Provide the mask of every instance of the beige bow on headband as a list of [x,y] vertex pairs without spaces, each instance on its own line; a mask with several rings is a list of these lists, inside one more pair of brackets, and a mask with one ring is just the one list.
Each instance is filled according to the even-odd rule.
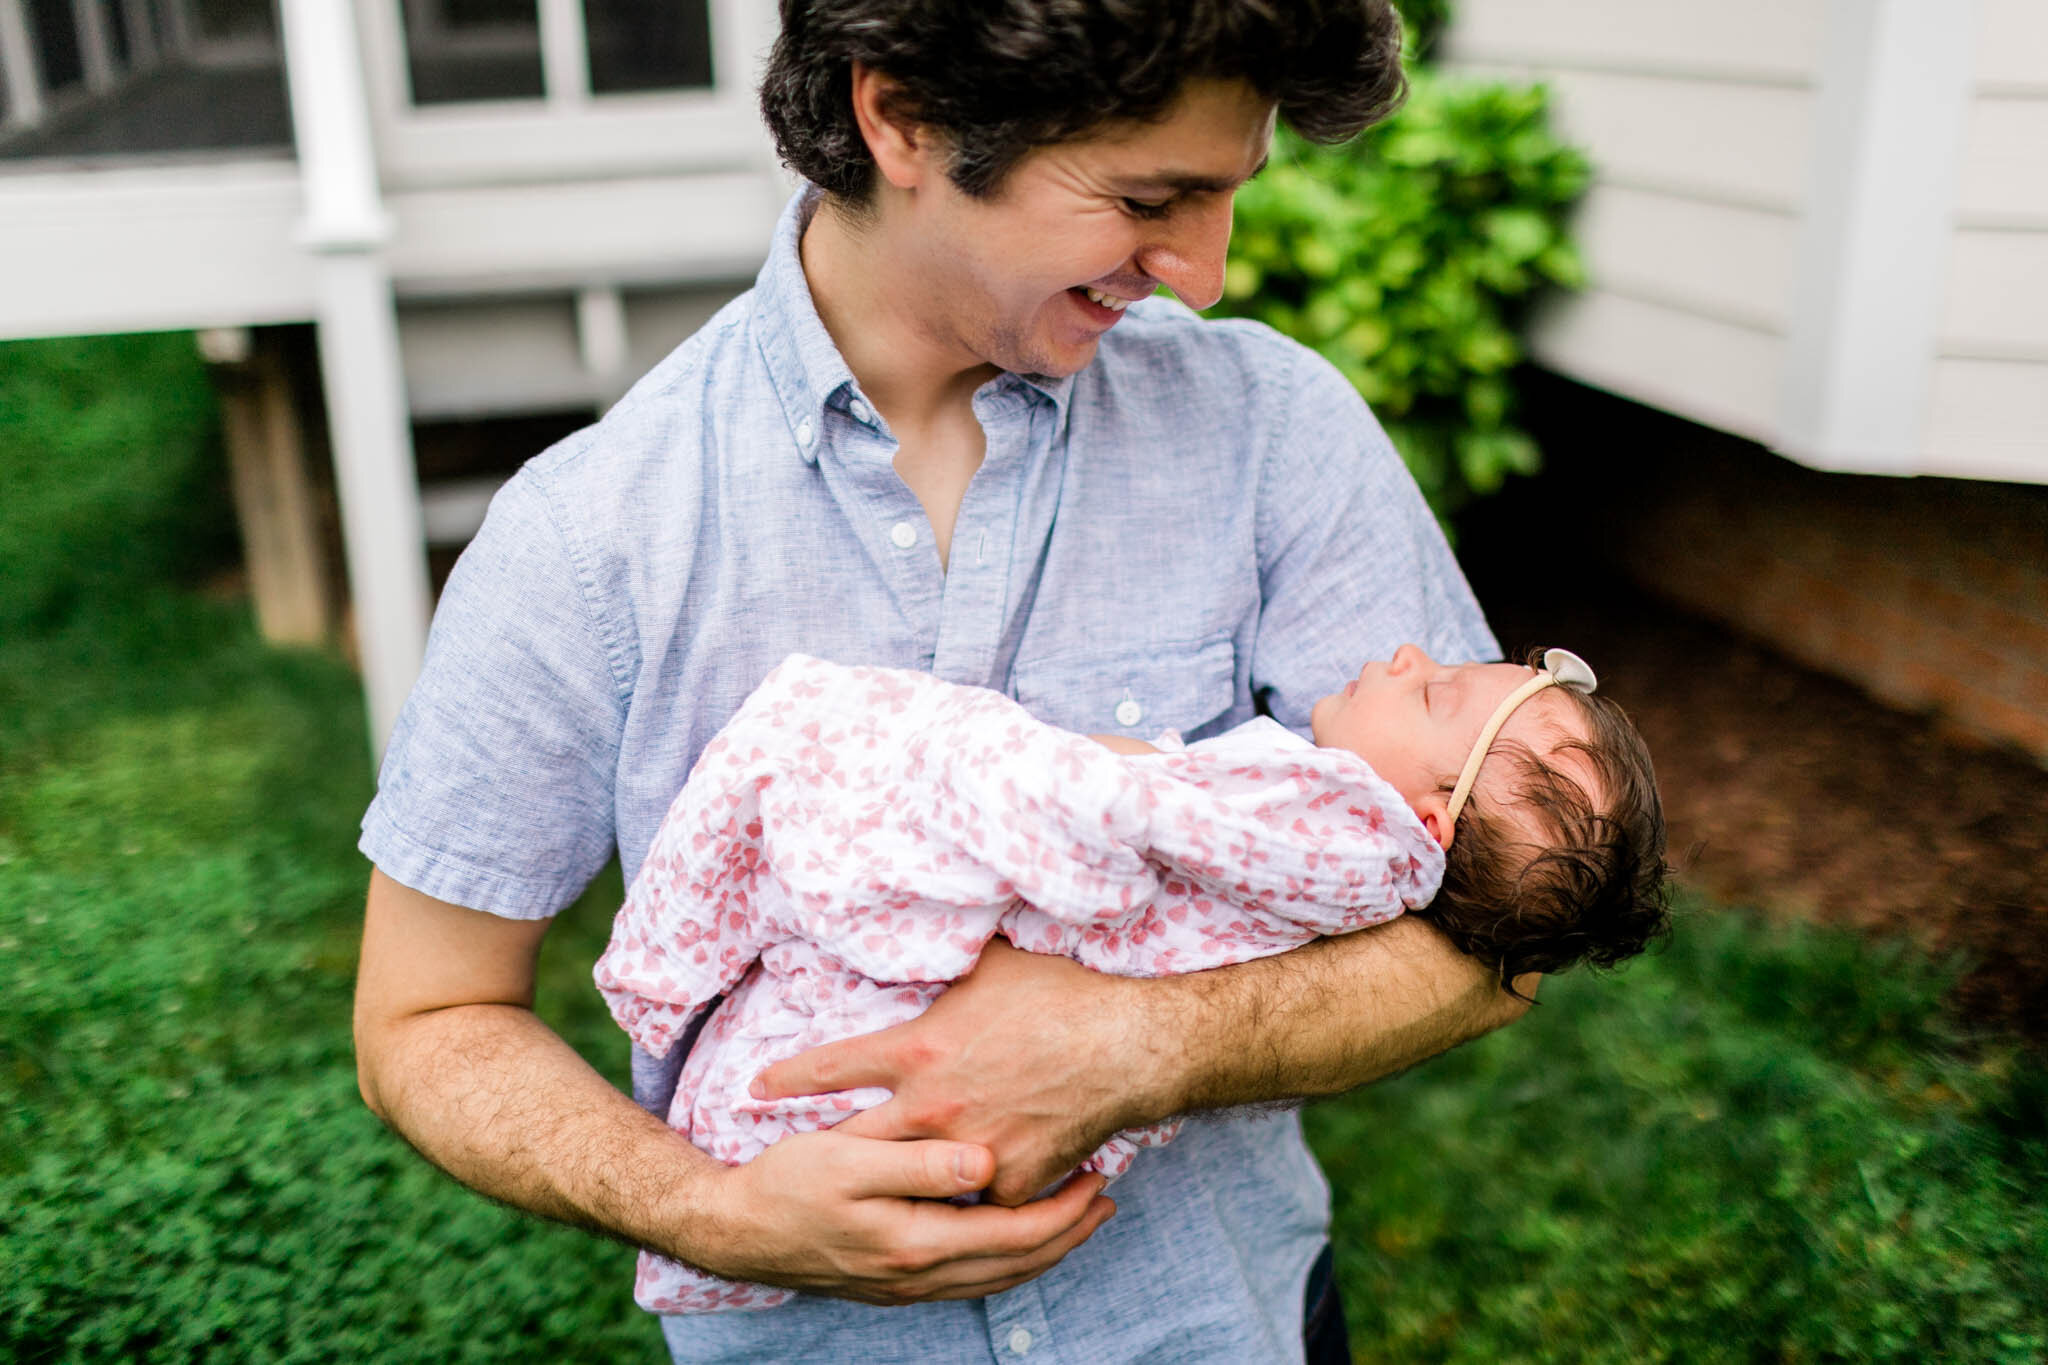
[[1446,818],[1453,827],[1475,784],[1481,767],[1499,731],[1516,709],[1531,697],[1550,686],[1561,685],[1575,688],[1589,694],[1597,689],[1597,677],[1583,659],[1568,650],[1553,648],[1544,652],[1542,669],[1512,692],[1502,701],[1481,731],[1452,792]]

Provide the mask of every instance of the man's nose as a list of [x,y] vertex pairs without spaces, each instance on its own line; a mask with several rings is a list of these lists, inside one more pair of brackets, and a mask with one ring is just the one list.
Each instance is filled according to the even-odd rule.
[[1200,312],[1214,305],[1222,298],[1225,266],[1232,222],[1232,195],[1214,194],[1185,205],[1163,222],[1136,254],[1136,264],[1153,279],[1167,286],[1187,306]]

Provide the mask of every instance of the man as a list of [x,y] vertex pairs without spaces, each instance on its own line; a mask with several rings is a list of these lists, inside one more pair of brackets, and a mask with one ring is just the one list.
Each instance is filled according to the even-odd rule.
[[1495,645],[1417,491],[1354,392],[1318,358],[1250,323],[1203,323],[1156,288],[1199,310],[1219,298],[1233,192],[1263,164],[1277,108],[1310,136],[1347,137],[1399,100],[1398,28],[1386,0],[1009,0],[787,0],[762,102],[785,159],[815,184],[787,211],[757,285],[648,376],[602,422],[531,462],[501,494],[442,598],[423,676],[396,730],[361,845],[373,861],[356,1021],[364,1098],[429,1157],[480,1191],[728,1275],[811,1291],[771,1312],[663,1320],[676,1360],[1284,1359],[1341,1345],[1341,1318],[1304,1295],[1327,1235],[1327,1192],[1284,1110],[1199,1120],[1104,1197],[1094,1176],[1032,1201],[1115,1129],[1172,1115],[1336,1092],[1388,1074],[1513,1016],[1515,1004],[1421,924],[1404,922],[1260,963],[1165,981],[1123,981],[1001,947],[913,1025],[792,1059],[762,1078],[778,1094],[882,1083],[895,1099],[837,1129],[787,1140],[745,1167],[723,1168],[660,1123],[681,1058],[634,1057],[637,1106],[613,1090],[530,1013],[533,959],[548,921],[617,849],[630,879],[697,753],[760,678],[789,651],[903,667],[1006,690],[1050,722],[1085,731],[1215,733],[1264,708],[1292,726],[1365,655],[1414,639],[1442,658],[1495,657]]

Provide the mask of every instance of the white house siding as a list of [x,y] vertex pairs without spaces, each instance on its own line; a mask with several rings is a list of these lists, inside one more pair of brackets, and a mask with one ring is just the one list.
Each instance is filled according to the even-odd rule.
[[1811,174],[1814,72],[1824,37],[1827,0],[1737,0],[1712,6],[1647,4],[1639,0],[1462,0],[1446,49],[1447,64],[1463,75],[1547,84],[1559,133],[1588,152],[1597,176],[1577,222],[1589,274],[1588,290],[1545,311],[1531,340],[1534,354],[1551,368],[1714,426],[1767,442],[1775,435],[1802,208]]
[[1950,234],[1929,430],[1928,472],[2048,483],[2048,5],[2039,0],[1980,0],[1979,35],[1953,230]]
[[[2045,0],[1969,0],[1938,12],[1953,53],[1967,37],[1969,65],[1920,40],[1913,0],[1890,0],[1877,20],[1879,0],[1735,0],[1710,6],[1623,0],[1462,0],[1444,54],[1454,71],[1549,85],[1560,132],[1590,153],[1597,175],[1578,222],[1591,285],[1543,315],[1532,342],[1537,357],[1557,370],[1828,467],[2048,482],[2048,14]],[[1902,94],[1928,130],[1905,171],[1887,161],[1897,130],[1841,121],[1893,116]],[[1940,148],[1943,71],[1956,100],[1967,98],[1966,132]],[[1868,156],[1877,171],[1844,173],[1844,158]]]
[[1554,368],[1594,385],[1761,443],[1770,441],[1784,344],[1779,336],[1692,310],[1633,298],[1609,290],[1596,290],[1545,310],[1536,333],[1540,357]]

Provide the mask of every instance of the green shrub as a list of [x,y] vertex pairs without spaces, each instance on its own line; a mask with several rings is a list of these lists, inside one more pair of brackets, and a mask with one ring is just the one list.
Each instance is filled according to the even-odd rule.
[[1519,333],[1529,299],[1545,285],[1577,286],[1583,275],[1564,220],[1588,181],[1587,163],[1550,133],[1544,89],[1452,81],[1417,68],[1410,102],[1397,117],[1344,147],[1319,147],[1284,133],[1276,139],[1269,168],[1239,192],[1223,310],[1263,320],[1328,357],[1372,405],[1440,517],[1499,487],[1509,472],[1533,473],[1540,459],[1532,438],[1514,422],[1512,370],[1524,356]]
[[0,585],[0,632],[51,625],[85,602],[130,597],[145,586],[233,559],[234,532],[218,438],[215,396],[189,334],[149,334],[0,342]]
[[1437,39],[1450,21],[1451,0],[1398,0],[1396,7],[1403,19],[1408,33],[1411,63],[1430,60]]

